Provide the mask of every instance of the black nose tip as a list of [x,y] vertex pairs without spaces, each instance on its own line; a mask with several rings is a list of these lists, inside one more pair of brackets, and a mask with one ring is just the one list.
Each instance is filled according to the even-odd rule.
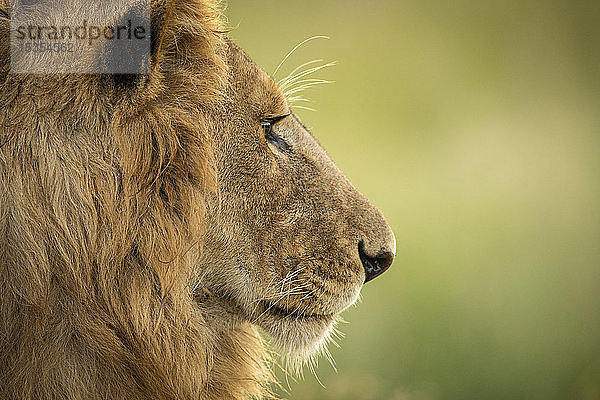
[[389,251],[381,250],[374,257],[367,254],[364,247],[364,243],[361,241],[358,246],[360,259],[364,268],[366,277],[364,284],[384,273],[391,265],[395,255]]

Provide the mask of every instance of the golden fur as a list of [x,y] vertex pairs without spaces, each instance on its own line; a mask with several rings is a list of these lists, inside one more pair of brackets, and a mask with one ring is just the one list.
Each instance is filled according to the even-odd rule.
[[[120,78],[102,75],[9,75],[10,55],[8,39],[0,41],[0,376],[0,398],[17,400],[76,399],[239,399],[267,396],[270,379],[265,349],[254,325],[263,327],[289,357],[306,358],[320,348],[337,314],[354,301],[366,276],[356,249],[360,240],[372,254],[385,250],[393,253],[393,236],[383,217],[349,183],[300,124],[290,117],[281,123],[301,157],[288,155],[289,167],[261,136],[260,118],[289,113],[287,102],[275,84],[224,36],[217,3],[206,0],[155,0],[152,4],[153,21],[158,29],[150,75]],[[305,288],[287,292],[276,316],[267,301],[279,295],[292,271]],[[8,38],[8,20],[0,18],[0,37]],[[8,10],[7,0],[0,0],[0,9]],[[284,171],[289,179],[276,178]]]

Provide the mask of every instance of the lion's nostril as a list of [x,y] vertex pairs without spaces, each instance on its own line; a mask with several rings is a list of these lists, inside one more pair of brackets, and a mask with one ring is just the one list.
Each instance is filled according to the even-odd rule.
[[387,270],[391,265],[395,255],[392,252],[382,249],[374,256],[368,255],[365,249],[364,242],[360,241],[358,246],[359,256],[365,271],[365,283],[377,277]]

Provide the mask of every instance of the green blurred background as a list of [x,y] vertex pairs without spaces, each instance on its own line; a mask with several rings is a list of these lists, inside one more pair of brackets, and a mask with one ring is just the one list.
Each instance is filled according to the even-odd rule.
[[322,388],[309,370],[282,395],[290,400],[331,399],[441,400],[500,399],[600,399],[600,1],[373,0],[229,1],[227,13],[232,38],[270,74],[292,46],[312,35],[328,35],[332,39],[311,41],[288,60],[276,78],[281,78],[299,64],[319,57],[340,64],[316,75],[337,82],[305,92],[318,112],[296,111],[355,185],[385,213],[397,236],[399,254],[390,271],[364,288],[362,304],[345,312],[341,349],[331,347],[339,373],[322,359],[316,373],[326,388]]

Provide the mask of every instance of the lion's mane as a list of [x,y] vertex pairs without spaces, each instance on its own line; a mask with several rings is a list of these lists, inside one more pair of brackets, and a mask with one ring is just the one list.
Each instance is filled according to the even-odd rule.
[[[191,287],[200,250],[197,243],[203,232],[204,197],[215,188],[214,162],[211,155],[209,132],[217,116],[208,111],[219,101],[228,77],[218,3],[202,0],[182,1],[152,1],[152,15],[154,32],[151,74],[142,79],[93,75],[64,75],[38,76],[10,74],[9,20],[0,19],[0,118],[0,346],[0,399],[75,399],[194,399],[239,398],[264,394],[268,375],[263,347],[255,328],[213,304],[210,296],[198,300]],[[7,0],[1,0],[1,9],[8,10]]]

